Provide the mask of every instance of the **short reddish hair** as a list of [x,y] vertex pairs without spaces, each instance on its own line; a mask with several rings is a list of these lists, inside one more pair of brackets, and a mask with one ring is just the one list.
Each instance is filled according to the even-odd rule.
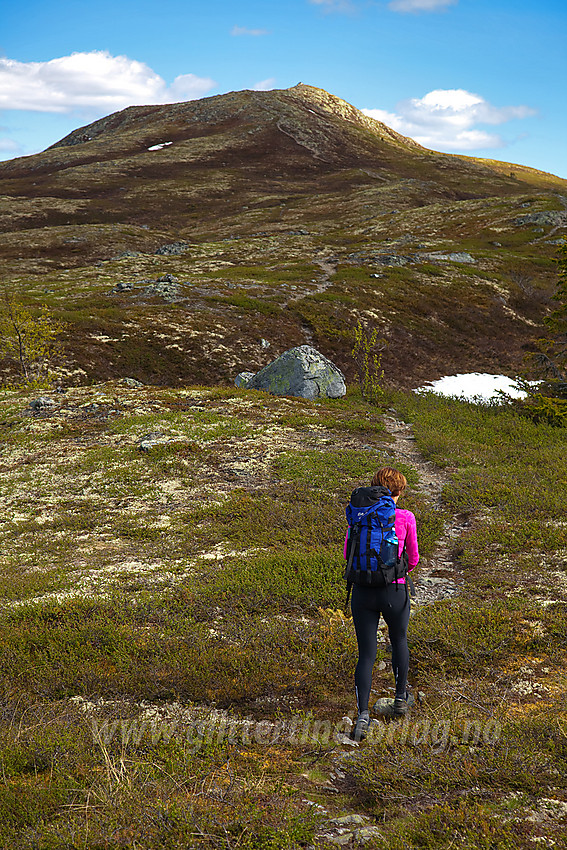
[[404,491],[407,485],[407,479],[401,472],[391,467],[382,467],[375,474],[371,482],[371,486],[382,486],[388,488],[393,496],[398,496]]

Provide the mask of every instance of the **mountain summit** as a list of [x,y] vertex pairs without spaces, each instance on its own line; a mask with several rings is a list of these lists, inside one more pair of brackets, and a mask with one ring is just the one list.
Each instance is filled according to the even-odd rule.
[[[131,107],[77,129],[43,153],[0,163],[0,248],[5,278],[25,280],[30,299],[46,291],[54,307],[64,302],[74,331],[68,343],[72,359],[91,377],[106,377],[126,368],[151,381],[229,380],[242,369],[258,369],[286,348],[303,343],[315,344],[350,375],[350,334],[358,319],[378,328],[389,344],[383,358],[392,376],[405,382],[434,378],[450,367],[517,369],[553,286],[553,244],[564,230],[567,181],[525,167],[429,151],[328,92],[301,83],[289,89],[264,92],[241,91],[184,103]],[[76,314],[68,306],[69,297],[82,303]]]

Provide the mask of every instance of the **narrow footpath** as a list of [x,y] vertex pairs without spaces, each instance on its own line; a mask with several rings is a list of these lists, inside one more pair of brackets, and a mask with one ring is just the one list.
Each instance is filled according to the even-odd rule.
[[[453,556],[456,541],[467,528],[467,523],[462,516],[452,516],[448,515],[442,537],[438,541],[432,556],[421,560],[416,572],[414,607],[456,595],[458,591],[458,581],[455,575]],[[396,457],[418,470],[420,481],[416,489],[440,510],[442,503],[442,488],[449,479],[444,470],[424,458],[418,448],[410,425],[392,415],[384,417],[384,424],[388,433],[395,439],[392,446]]]

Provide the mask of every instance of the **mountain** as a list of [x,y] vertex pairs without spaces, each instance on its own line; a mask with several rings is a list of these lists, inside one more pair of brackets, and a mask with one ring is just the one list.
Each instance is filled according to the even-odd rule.
[[539,330],[555,281],[554,257],[567,220],[567,181],[531,168],[429,151],[323,90],[300,84],[286,90],[263,92],[242,91],[185,103],[128,108],[75,131],[41,154],[0,163],[0,261],[4,280],[32,304],[46,303],[68,323],[65,370],[67,382],[130,375],[152,383],[231,382],[240,369],[256,370],[290,346],[311,341],[352,377],[351,338],[359,317],[387,341],[382,361],[391,380],[406,386],[456,369],[517,371]]

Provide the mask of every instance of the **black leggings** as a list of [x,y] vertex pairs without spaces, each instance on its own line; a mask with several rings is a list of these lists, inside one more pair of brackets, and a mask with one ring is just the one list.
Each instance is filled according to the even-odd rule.
[[359,656],[355,672],[355,684],[358,712],[367,711],[372,681],[372,673],[377,651],[377,631],[381,614],[387,623],[392,651],[392,667],[396,683],[396,693],[405,695],[409,664],[409,652],[407,642],[407,631],[410,614],[410,599],[406,586],[392,584],[385,588],[369,588],[353,584],[351,606],[357,639]]

